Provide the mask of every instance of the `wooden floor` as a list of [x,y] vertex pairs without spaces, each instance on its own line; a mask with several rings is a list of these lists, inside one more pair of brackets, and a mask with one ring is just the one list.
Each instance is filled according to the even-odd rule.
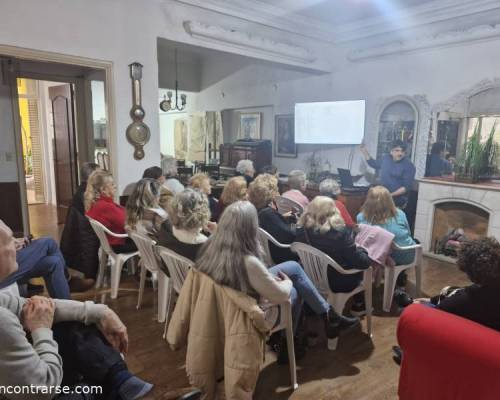
[[[309,321],[313,326],[317,325],[322,336],[316,347],[308,350],[306,356],[298,362],[298,377],[299,387],[294,393],[289,388],[289,371],[287,366],[276,365],[274,353],[267,351],[265,364],[260,375],[254,398],[264,400],[270,399],[317,400],[325,399],[360,400],[384,400],[397,399],[397,388],[399,368],[392,360],[391,348],[396,342],[395,334],[399,312],[393,308],[391,314],[381,313],[381,288],[375,290],[375,308],[373,322],[373,337],[371,341],[366,334],[364,320],[361,330],[350,332],[340,337],[338,351],[328,351],[319,321]],[[136,311],[137,294],[133,292],[120,292],[119,299],[107,302],[120,316],[128,327],[130,339],[130,353],[126,359],[131,370],[143,378],[155,384],[155,388],[148,399],[173,399],[187,390],[189,386],[183,367],[185,351],[173,352],[162,339],[163,325],[155,322],[156,300],[151,288],[147,288],[143,308]],[[430,259],[425,259],[423,278],[423,293],[429,295],[435,294],[446,285],[467,285],[467,279],[454,265]],[[138,284],[134,277],[128,276],[123,278],[123,287],[136,288]],[[410,274],[409,290],[412,290],[413,275]]]

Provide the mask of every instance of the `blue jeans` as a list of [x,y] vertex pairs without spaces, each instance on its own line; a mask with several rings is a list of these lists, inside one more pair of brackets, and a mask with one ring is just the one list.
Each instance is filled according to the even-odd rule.
[[3,281],[1,286],[4,287],[16,282],[20,284],[26,283],[32,278],[39,277],[43,277],[49,294],[52,298],[63,299],[70,299],[70,292],[67,280],[65,276],[65,261],[56,242],[52,238],[46,237],[32,241],[27,247],[18,251],[16,255],[16,260],[19,266],[18,271],[12,274]]
[[295,261],[288,261],[272,267],[268,270],[271,274],[276,275],[281,271],[290,278],[293,284],[291,292],[292,316],[294,332],[295,331],[299,320],[302,308],[302,300],[317,314],[320,315],[328,312],[330,306],[327,302],[321,295],[306,274],[302,267]]

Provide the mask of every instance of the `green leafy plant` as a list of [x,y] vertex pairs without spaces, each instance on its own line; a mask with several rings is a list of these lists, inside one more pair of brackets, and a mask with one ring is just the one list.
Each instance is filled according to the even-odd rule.
[[498,144],[494,141],[494,136],[496,129],[496,120],[487,139],[483,144],[481,141],[481,123],[476,124],[473,134],[469,138],[462,152],[455,165],[455,170],[456,176],[460,179],[467,179],[476,182],[481,178],[491,176],[496,172],[497,166],[497,162]]

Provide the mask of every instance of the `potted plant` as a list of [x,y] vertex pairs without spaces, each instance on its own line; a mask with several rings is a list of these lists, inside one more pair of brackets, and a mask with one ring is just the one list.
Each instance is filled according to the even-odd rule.
[[455,165],[455,180],[461,182],[475,183],[481,180],[486,180],[493,176],[497,168],[497,162],[498,146],[494,139],[494,135],[496,130],[496,122],[493,126],[486,141],[482,144],[481,139],[481,125],[478,123],[475,127],[474,132],[468,140],[462,152]]

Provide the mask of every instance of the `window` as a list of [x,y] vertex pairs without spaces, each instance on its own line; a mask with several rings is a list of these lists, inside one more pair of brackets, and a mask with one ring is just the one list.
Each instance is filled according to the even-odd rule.
[[416,121],[416,113],[414,109],[408,102],[402,101],[395,101],[387,106],[380,115],[379,124],[379,130],[377,150],[377,157],[389,152],[391,143],[395,140],[401,140],[406,143],[407,147],[406,154],[411,160],[413,153],[413,145],[415,133]]

